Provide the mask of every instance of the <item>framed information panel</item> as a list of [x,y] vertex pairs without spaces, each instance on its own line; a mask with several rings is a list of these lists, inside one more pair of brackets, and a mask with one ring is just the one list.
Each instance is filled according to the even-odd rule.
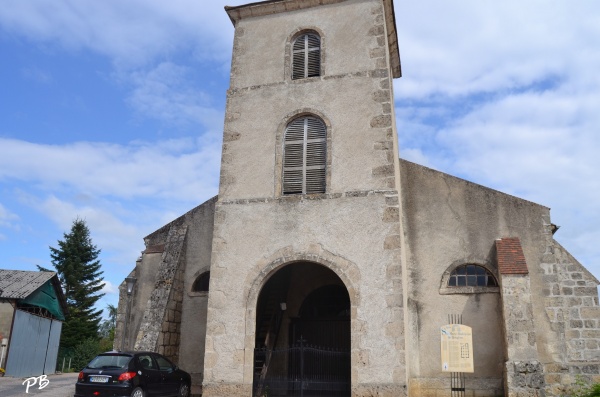
[[441,363],[443,372],[463,372],[474,373],[473,353],[472,332],[472,327],[459,324],[449,324],[441,327]]

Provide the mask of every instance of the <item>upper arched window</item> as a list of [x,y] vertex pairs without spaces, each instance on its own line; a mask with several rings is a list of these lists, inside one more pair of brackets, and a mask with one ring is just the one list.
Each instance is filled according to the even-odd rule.
[[192,292],[207,292],[209,289],[210,272],[205,272],[203,273],[197,277],[193,284],[192,288]]
[[313,32],[300,35],[293,41],[292,48],[292,79],[301,79],[309,77],[320,76],[321,74],[321,40],[319,35]]
[[326,160],[327,134],[326,127],[322,120],[313,116],[307,116],[294,119],[286,128],[284,139],[283,174],[283,194],[294,194],[325,193]]
[[448,280],[447,287],[497,287],[498,285],[494,276],[485,268],[481,266],[472,264],[468,264],[459,266],[452,271]]

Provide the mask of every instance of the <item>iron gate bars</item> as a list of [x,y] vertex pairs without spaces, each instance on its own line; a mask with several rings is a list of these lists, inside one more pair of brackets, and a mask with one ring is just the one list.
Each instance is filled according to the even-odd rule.
[[[465,382],[465,376],[463,372],[451,372],[451,397],[465,397],[465,389],[466,391]],[[448,320],[449,324],[462,324],[462,314],[448,314]]]
[[273,397],[284,396],[307,397],[350,397],[350,351],[308,345],[301,339],[299,343],[289,348],[269,350],[265,348],[255,349],[255,362],[265,360],[267,353],[271,355],[270,364],[265,377],[261,377],[259,373],[255,371],[253,393],[253,397]]

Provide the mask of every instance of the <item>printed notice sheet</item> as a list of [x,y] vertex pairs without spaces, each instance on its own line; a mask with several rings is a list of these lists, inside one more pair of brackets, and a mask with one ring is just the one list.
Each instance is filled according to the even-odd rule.
[[449,324],[441,327],[441,350],[442,372],[465,372],[474,373],[473,354],[472,331],[471,327],[459,324]]

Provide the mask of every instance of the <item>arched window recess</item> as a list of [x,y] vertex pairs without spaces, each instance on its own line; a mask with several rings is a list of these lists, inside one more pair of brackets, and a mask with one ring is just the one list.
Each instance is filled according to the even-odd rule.
[[198,276],[195,280],[192,286],[190,293],[191,296],[200,296],[205,295],[209,292],[210,271],[206,271]]
[[498,282],[494,274],[494,270],[485,265],[470,263],[452,266],[443,274],[440,290],[440,294],[457,294],[480,293],[495,293],[499,292]]

